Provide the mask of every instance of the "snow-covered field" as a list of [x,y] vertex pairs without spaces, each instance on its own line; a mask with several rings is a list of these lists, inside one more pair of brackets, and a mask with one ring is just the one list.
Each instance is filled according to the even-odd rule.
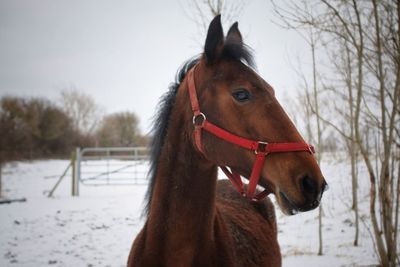
[[[139,185],[123,186],[119,185],[99,186],[80,185],[80,197],[70,197],[71,177],[66,177],[51,200],[44,195],[55,183],[68,164],[67,160],[46,160],[48,161],[20,162],[5,165],[3,169],[3,195],[8,198],[27,197],[27,202],[0,205],[0,266],[125,266],[131,244],[143,223],[141,219],[142,200],[147,186]],[[359,193],[362,222],[360,232],[360,244],[357,248],[352,245],[354,236],[353,215],[350,209],[351,197],[351,181],[348,164],[329,158],[321,164],[330,188],[323,196],[323,216],[324,256],[317,256],[318,246],[318,210],[287,217],[277,209],[279,239],[283,256],[283,266],[375,266],[378,261],[375,255],[373,243],[368,230],[370,223],[368,212],[369,188],[368,180],[363,167],[359,169],[360,183]]]

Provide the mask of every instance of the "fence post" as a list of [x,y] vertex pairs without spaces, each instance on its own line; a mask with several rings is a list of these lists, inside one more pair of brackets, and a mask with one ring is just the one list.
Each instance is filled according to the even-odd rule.
[[78,147],[76,148],[75,157],[76,158],[75,161],[76,165],[75,168],[75,172],[76,172],[74,185],[75,185],[74,189],[75,193],[75,196],[79,196],[79,185],[81,173],[80,166],[81,168],[81,155],[80,148]]
[[71,154],[71,158],[72,172],[71,179],[72,177],[71,184],[71,196],[75,196],[75,189],[76,173],[76,151],[72,151]]
[[72,167],[72,184],[71,195],[74,196],[79,196],[79,191],[80,171],[80,149],[78,146],[73,153],[72,151],[72,157],[71,161]]
[[109,173],[110,175],[109,171],[110,173],[109,168],[110,152],[110,151],[108,148],[106,152],[107,162],[107,184],[109,184],[109,178],[110,180]]

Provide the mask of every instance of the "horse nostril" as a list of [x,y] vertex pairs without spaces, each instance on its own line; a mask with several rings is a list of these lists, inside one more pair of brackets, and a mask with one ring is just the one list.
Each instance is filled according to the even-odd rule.
[[305,193],[314,195],[318,190],[317,191],[317,186],[316,182],[307,175],[302,178],[301,183],[302,187],[305,192]]
[[310,205],[311,208],[315,208],[319,205],[319,201],[318,200],[314,200]]

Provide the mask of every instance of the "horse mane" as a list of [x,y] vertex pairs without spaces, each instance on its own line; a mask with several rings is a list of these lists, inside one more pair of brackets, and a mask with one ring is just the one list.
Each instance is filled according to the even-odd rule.
[[[171,83],[167,91],[160,99],[158,106],[159,107],[153,118],[153,125],[151,130],[152,138],[150,145],[150,166],[148,174],[149,179],[149,183],[145,198],[145,208],[142,215],[148,215],[150,208],[154,186],[155,185],[157,169],[159,159],[169,124],[170,115],[173,107],[178,89],[190,69],[200,61],[201,56],[195,56],[184,63],[178,71],[175,78],[175,82]],[[255,66],[251,50],[247,45],[240,43],[226,42],[222,50],[221,58],[229,59],[239,61],[254,69],[255,69]]]
[[161,97],[159,102],[157,106],[159,107],[155,114],[153,118],[153,125],[151,130],[152,138],[150,145],[150,166],[148,174],[149,179],[149,183],[145,198],[146,204],[144,214],[148,214],[152,197],[153,189],[155,184],[157,168],[159,159],[169,124],[169,120],[173,105],[174,105],[176,96],[178,89],[185,77],[188,71],[195,65],[199,62],[200,58],[201,57],[197,56],[186,61],[181,67],[178,71],[175,78],[175,82],[171,83],[169,87],[167,92]]

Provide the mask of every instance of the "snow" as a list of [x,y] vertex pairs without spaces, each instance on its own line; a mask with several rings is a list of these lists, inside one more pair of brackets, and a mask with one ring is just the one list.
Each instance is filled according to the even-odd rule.
[[44,266],[48,265],[61,266],[125,266],[130,246],[142,223],[140,219],[141,203],[145,192],[146,186],[80,186],[80,197],[70,197],[71,183],[69,176],[60,184],[60,188],[55,192],[55,198],[49,199],[43,193],[55,184],[56,179],[48,178],[62,173],[69,162],[61,160],[51,160],[9,165],[4,169],[3,180],[6,195],[10,198],[19,197],[27,197],[27,202],[0,206],[0,250],[3,254],[0,260],[0,266]]
[[[69,163],[67,160],[43,160],[30,162],[19,162],[7,164],[3,169],[3,195],[8,198],[27,197],[27,202],[0,205],[0,266],[125,266],[132,241],[143,225],[141,217],[142,203],[146,189],[146,185],[106,185],[100,186],[80,185],[80,197],[70,197],[71,177],[67,175],[51,199],[47,198],[45,194],[50,190]],[[350,170],[347,162],[341,162],[330,156],[320,164],[330,187],[323,197],[323,227],[324,256],[317,256],[318,246],[318,210],[291,216],[284,216],[277,207],[279,237],[283,258],[283,266],[373,266],[378,263],[369,231],[370,223],[368,208],[369,204],[369,185],[365,169],[361,165],[359,169],[360,182],[359,183],[360,215],[363,219],[360,226],[360,246],[353,247],[354,229],[354,217],[350,208],[351,202],[351,185]],[[148,167],[145,162],[140,168],[140,173]]]

